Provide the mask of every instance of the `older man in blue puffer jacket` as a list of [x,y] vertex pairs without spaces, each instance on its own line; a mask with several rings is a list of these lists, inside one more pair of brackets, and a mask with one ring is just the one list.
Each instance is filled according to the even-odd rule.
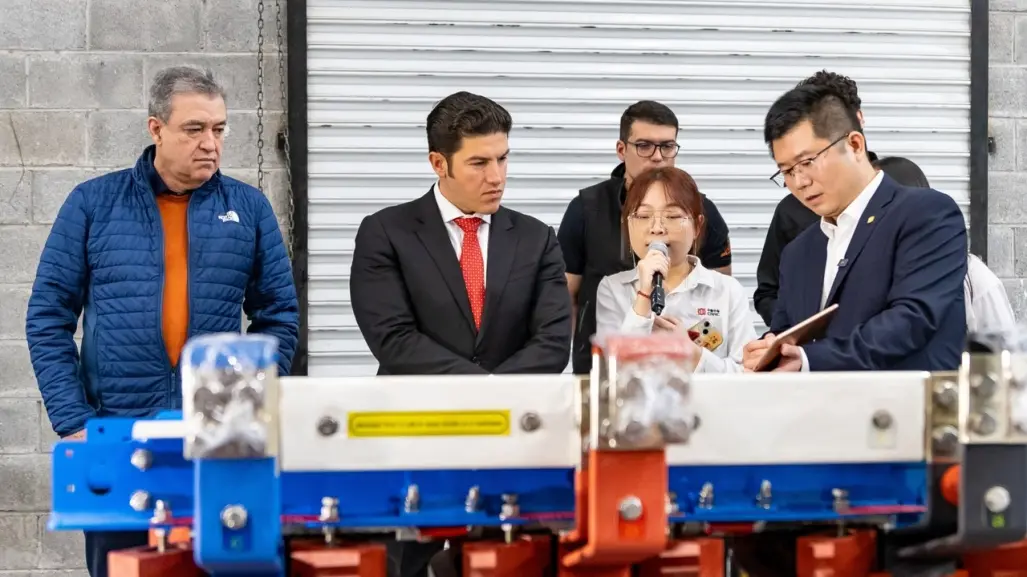
[[[278,374],[289,374],[298,336],[299,310],[289,257],[269,200],[258,189],[219,173],[219,165],[227,121],[225,94],[209,72],[177,66],[158,73],[151,88],[148,130],[155,144],[146,149],[133,168],[110,173],[78,185],[67,198],[57,216],[41,256],[28,307],[26,329],[32,364],[52,427],[62,438],[82,438],[87,419],[108,415],[144,417],[182,406],[179,357],[187,338],[208,333],[240,331],[244,311],[250,320],[248,331],[273,335],[279,342]],[[86,558],[91,577],[106,577],[108,551],[147,544],[146,532],[86,533]],[[81,354],[74,340],[80,314],[84,323]]]

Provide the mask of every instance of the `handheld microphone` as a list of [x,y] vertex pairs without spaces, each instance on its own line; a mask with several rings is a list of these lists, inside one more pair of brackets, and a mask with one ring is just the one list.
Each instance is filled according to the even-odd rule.
[[[660,315],[665,307],[665,292],[662,285],[663,281],[663,275],[657,271],[653,276],[652,285],[652,290],[650,295],[651,309],[656,315]],[[665,256],[669,256],[667,246],[664,242],[656,241],[649,245],[649,250],[659,252]]]

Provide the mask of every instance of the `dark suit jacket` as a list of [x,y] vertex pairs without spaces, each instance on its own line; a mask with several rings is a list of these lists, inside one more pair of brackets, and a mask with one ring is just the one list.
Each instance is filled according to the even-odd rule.
[[485,303],[480,333],[476,331],[461,270],[432,191],[416,200],[382,210],[363,219],[356,236],[350,287],[353,310],[362,335],[379,363],[379,374],[430,374],[561,373],[568,365],[571,336],[571,307],[562,257],[553,229],[535,218],[502,207],[493,215],[489,229]]
[[[903,187],[886,175],[862,215],[845,256],[846,265],[839,269],[826,304],[840,304],[825,338],[803,346],[812,371],[871,370],[952,370],[958,367],[966,333],[963,283],[967,266],[967,240],[965,219],[952,198],[933,189]],[[770,331],[777,334],[819,311],[827,252],[827,239],[819,225],[809,227],[784,249],[780,271],[780,289]]]

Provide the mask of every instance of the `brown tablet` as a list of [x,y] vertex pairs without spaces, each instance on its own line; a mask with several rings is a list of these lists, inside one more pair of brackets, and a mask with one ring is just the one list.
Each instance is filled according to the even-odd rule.
[[799,345],[807,343],[824,336],[828,326],[839,305],[836,303],[799,323],[775,337],[755,366],[754,371],[758,372],[766,369],[777,360],[781,353],[781,349],[784,344]]

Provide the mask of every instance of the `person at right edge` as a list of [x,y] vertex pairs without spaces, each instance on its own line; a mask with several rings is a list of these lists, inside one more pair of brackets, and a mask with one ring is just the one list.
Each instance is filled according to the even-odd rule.
[[[795,195],[788,194],[781,199],[774,212],[757,267],[757,288],[753,295],[755,309],[766,325],[770,326],[778,293],[779,271],[781,255],[784,248],[802,232],[821,219],[819,215],[805,206]],[[841,96],[846,105],[855,110],[862,130],[864,119],[857,84],[849,77],[823,70],[799,82],[798,87],[807,85],[829,87]],[[926,187],[927,183],[917,165],[908,159],[897,157],[880,158],[873,152],[867,149],[866,153],[870,162],[904,186]]]
[[772,105],[765,119],[764,137],[779,170],[771,179],[783,183],[803,204],[821,217],[820,226],[808,228],[786,247],[781,258],[779,295],[768,334],[746,346],[743,363],[750,371],[775,336],[834,303],[839,305],[824,338],[800,346],[785,345],[774,371],[920,370],[927,371],[953,370],[958,367],[966,333],[963,283],[967,270],[967,232],[962,213],[953,198],[934,189],[905,187],[873,166],[866,153],[866,143],[856,110],[846,102],[845,96],[830,86],[804,85],[788,91]]

